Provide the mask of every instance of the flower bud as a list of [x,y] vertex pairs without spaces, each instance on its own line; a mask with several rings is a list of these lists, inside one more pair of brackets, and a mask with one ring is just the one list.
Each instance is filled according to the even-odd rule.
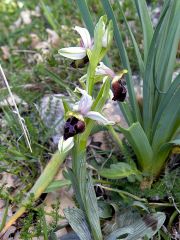
[[77,118],[73,116],[69,117],[71,118],[68,118],[65,124],[64,129],[64,140],[65,140],[76,135],[77,134],[84,132],[85,128],[85,124],[84,121],[80,120]]

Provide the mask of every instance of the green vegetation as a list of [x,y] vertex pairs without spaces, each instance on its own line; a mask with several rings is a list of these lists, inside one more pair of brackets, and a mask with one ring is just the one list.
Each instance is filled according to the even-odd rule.
[[[60,239],[63,234],[65,238],[70,239],[71,233],[76,239],[87,240],[116,240],[121,236],[125,239],[175,239],[179,236],[177,227],[180,204],[179,136],[179,75],[172,81],[173,73],[178,66],[179,20],[180,2],[177,0],[167,0],[162,7],[162,1],[149,1],[152,9],[160,5],[162,9],[157,26],[153,26],[145,0],[109,1],[82,0],[70,1],[63,0],[19,1],[2,0],[0,4],[0,25],[1,29],[0,42],[0,63],[16,100],[21,118],[30,141],[30,149],[18,118],[17,110],[9,97],[7,102],[3,101],[10,95],[1,76],[0,89],[0,181],[0,232],[0,238],[6,233],[8,238],[32,239],[37,236],[46,239]],[[108,74],[96,76],[100,60],[113,70],[113,74],[125,80],[128,94],[124,102],[118,104],[126,122],[126,128],[119,123],[115,125],[100,115],[104,106],[110,95],[109,91],[112,87],[111,78]],[[64,54],[63,49],[72,46],[78,46],[80,38],[73,28],[85,24],[93,40],[93,47],[85,51],[89,61],[83,68],[72,68],[72,61],[60,56]],[[85,130],[74,136],[73,142],[60,141],[58,151],[57,140],[63,134],[64,124],[71,117],[85,124]],[[134,83],[133,74],[143,81],[143,87]],[[8,230],[12,225],[16,228],[8,236]],[[107,41],[104,46],[105,29],[107,32]],[[136,87],[142,91],[140,99]],[[89,104],[90,108],[84,112],[84,108]],[[94,119],[101,123],[97,127]],[[85,98],[86,106],[81,102]],[[54,179],[58,172],[59,179]],[[79,107],[77,112],[75,105]],[[83,92],[80,88],[88,92]]]

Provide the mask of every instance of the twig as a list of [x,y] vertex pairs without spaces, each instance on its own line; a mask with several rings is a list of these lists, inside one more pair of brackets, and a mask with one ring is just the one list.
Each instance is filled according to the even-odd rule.
[[13,103],[14,107],[15,107],[15,111],[18,117],[19,122],[25,137],[26,143],[32,153],[32,150],[30,142],[29,133],[27,129],[27,128],[23,122],[24,120],[20,115],[18,108],[15,101],[14,97],[12,93],[8,82],[5,75],[3,70],[1,66],[1,63],[0,65],[0,69],[1,75],[5,84],[7,88]]

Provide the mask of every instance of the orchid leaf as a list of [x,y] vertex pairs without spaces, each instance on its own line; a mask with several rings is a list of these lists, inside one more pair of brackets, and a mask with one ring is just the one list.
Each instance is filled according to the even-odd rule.
[[148,11],[147,5],[145,0],[136,0],[132,2],[134,2],[139,16],[140,21],[142,26],[144,43],[144,61],[146,64],[148,53],[150,46],[153,34],[153,28],[152,24]]
[[104,239],[109,240],[115,240],[119,237],[125,234],[127,235],[125,239],[128,240],[137,240],[142,238],[146,236],[149,240],[152,236],[154,236],[157,231],[161,228],[164,222],[166,217],[164,213],[162,212],[158,212],[154,214],[148,214],[146,215],[142,218],[137,219],[136,222],[124,227],[114,230],[109,236]]
[[85,208],[87,216],[88,219],[91,227],[91,231],[93,236],[95,240],[102,240],[103,238],[102,236],[100,222],[98,210],[98,206],[96,197],[94,189],[92,180],[90,176],[88,176],[88,180],[86,188],[86,195],[85,197],[86,201]]
[[99,171],[100,176],[105,177],[111,179],[118,179],[128,177],[132,175],[134,175],[138,174],[138,170],[136,169],[135,169],[128,164],[124,162],[119,162],[115,164],[111,164],[110,167],[111,168],[104,168]]
[[142,170],[147,171],[151,166],[152,158],[153,154],[152,149],[149,142],[147,137],[144,131],[139,122],[135,123],[134,123],[127,129],[120,127],[119,128],[119,129],[125,136],[131,145],[137,157],[138,163],[141,168],[142,166]]
[[179,115],[180,117],[180,106],[179,102],[180,96],[180,83],[179,85],[172,94],[170,99],[166,106],[162,112],[161,116],[157,124],[155,133],[153,138],[152,147],[155,152],[159,149],[162,144],[170,141],[176,132],[179,126],[180,120]]
[[122,9],[121,5],[119,1],[117,1],[118,6],[119,8],[120,14],[121,14],[123,19],[128,32],[130,37],[133,44],[134,49],[138,63],[140,71],[142,78],[144,75],[144,71],[145,67],[144,64],[139,48],[134,36],[129,25],[124,13]]
[[49,185],[44,192],[47,193],[55,191],[61,188],[66,186],[70,186],[71,185],[71,181],[67,180],[54,180],[53,182],[49,184]]
[[81,240],[92,240],[90,232],[88,228],[88,224],[87,224],[85,216],[82,210],[81,210],[77,208],[73,208],[71,209],[69,208],[64,210],[65,217],[66,217],[69,223],[73,230],[74,230]]

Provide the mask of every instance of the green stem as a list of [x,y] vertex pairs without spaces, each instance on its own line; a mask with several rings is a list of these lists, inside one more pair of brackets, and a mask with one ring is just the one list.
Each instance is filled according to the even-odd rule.
[[99,183],[109,185],[114,185],[114,183],[112,182],[107,181],[100,179],[93,179],[94,184],[95,183]]
[[120,149],[123,154],[125,151],[125,149],[121,140],[119,136],[116,132],[112,126],[110,126],[108,127],[109,131],[113,137]]
[[12,224],[26,211],[27,207],[27,205],[31,203],[32,201],[32,195],[35,202],[39,197],[45,190],[58,172],[60,166],[64,160],[66,156],[66,154],[65,153],[61,153],[58,151],[54,153],[51,159],[38,179],[32,188],[29,192],[24,200],[22,205],[17,211],[8,221],[0,234],[0,237],[3,236],[3,235]]
[[175,210],[171,216],[168,223],[168,230],[171,230],[172,224],[174,220],[178,214],[178,211]]
[[137,196],[125,191],[117,189],[115,189],[107,187],[101,185],[101,187],[107,190],[119,193],[121,195],[125,195],[130,197],[138,201],[145,202],[147,203],[147,200],[145,198],[141,198],[137,197]]

